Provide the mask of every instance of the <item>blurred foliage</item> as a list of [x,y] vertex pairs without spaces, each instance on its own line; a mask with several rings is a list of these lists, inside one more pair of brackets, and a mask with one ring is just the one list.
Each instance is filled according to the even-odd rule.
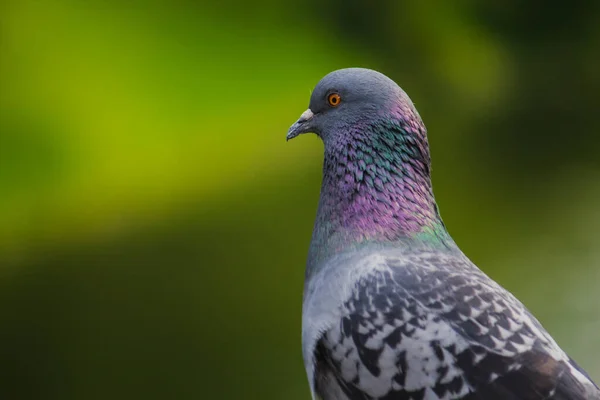
[[477,264],[521,298],[571,355],[600,380],[600,235],[600,135],[599,103],[600,79],[600,2],[594,1],[549,2],[508,0],[503,2],[456,1],[378,2],[377,7],[364,1],[292,2],[261,0],[250,7],[242,2],[139,1],[3,0],[0,7],[0,399],[203,398],[309,399],[300,350],[300,314],[303,270],[319,189],[322,146],[313,136],[285,144],[286,129],[306,107],[312,86],[330,70],[351,66],[373,67],[391,76],[410,94],[429,128],[437,199],[454,239]]

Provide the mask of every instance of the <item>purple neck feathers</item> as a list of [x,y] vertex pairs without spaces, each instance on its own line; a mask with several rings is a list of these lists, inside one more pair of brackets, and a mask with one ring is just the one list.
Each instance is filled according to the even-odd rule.
[[378,115],[371,120],[356,123],[339,130],[339,134],[324,139],[325,145],[325,156],[323,170],[323,179],[317,217],[313,234],[310,259],[316,261],[352,246],[356,247],[367,242],[386,243],[402,241],[444,242],[450,239],[440,218],[433,194],[430,177],[430,157],[425,126],[412,107],[399,103],[390,114]]

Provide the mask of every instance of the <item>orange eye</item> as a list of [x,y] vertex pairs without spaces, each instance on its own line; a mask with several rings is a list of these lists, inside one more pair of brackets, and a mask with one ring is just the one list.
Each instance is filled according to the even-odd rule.
[[335,93],[330,93],[332,94],[329,94],[327,99],[330,106],[335,107],[337,107],[341,102],[341,98],[339,94]]

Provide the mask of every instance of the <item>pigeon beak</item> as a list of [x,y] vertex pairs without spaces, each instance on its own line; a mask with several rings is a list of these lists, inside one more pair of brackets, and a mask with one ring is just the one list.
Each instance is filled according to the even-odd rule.
[[288,132],[286,137],[286,141],[292,139],[297,136],[304,133],[311,132],[313,129],[311,122],[314,116],[313,112],[309,108],[303,112],[299,119],[291,126]]

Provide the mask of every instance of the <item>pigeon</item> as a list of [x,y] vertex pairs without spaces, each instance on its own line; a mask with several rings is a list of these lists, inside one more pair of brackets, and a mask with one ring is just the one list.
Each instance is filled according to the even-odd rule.
[[432,192],[430,152],[424,123],[407,94],[390,78],[372,69],[350,68],[331,72],[318,83],[311,94],[309,107],[289,129],[287,140],[309,131],[319,136],[325,145],[321,192],[306,267],[302,312],[302,352],[313,400],[442,400],[461,399],[478,400],[600,400],[600,390],[585,371],[568,356],[522,303],[473,264],[460,250],[449,234],[442,220]]

